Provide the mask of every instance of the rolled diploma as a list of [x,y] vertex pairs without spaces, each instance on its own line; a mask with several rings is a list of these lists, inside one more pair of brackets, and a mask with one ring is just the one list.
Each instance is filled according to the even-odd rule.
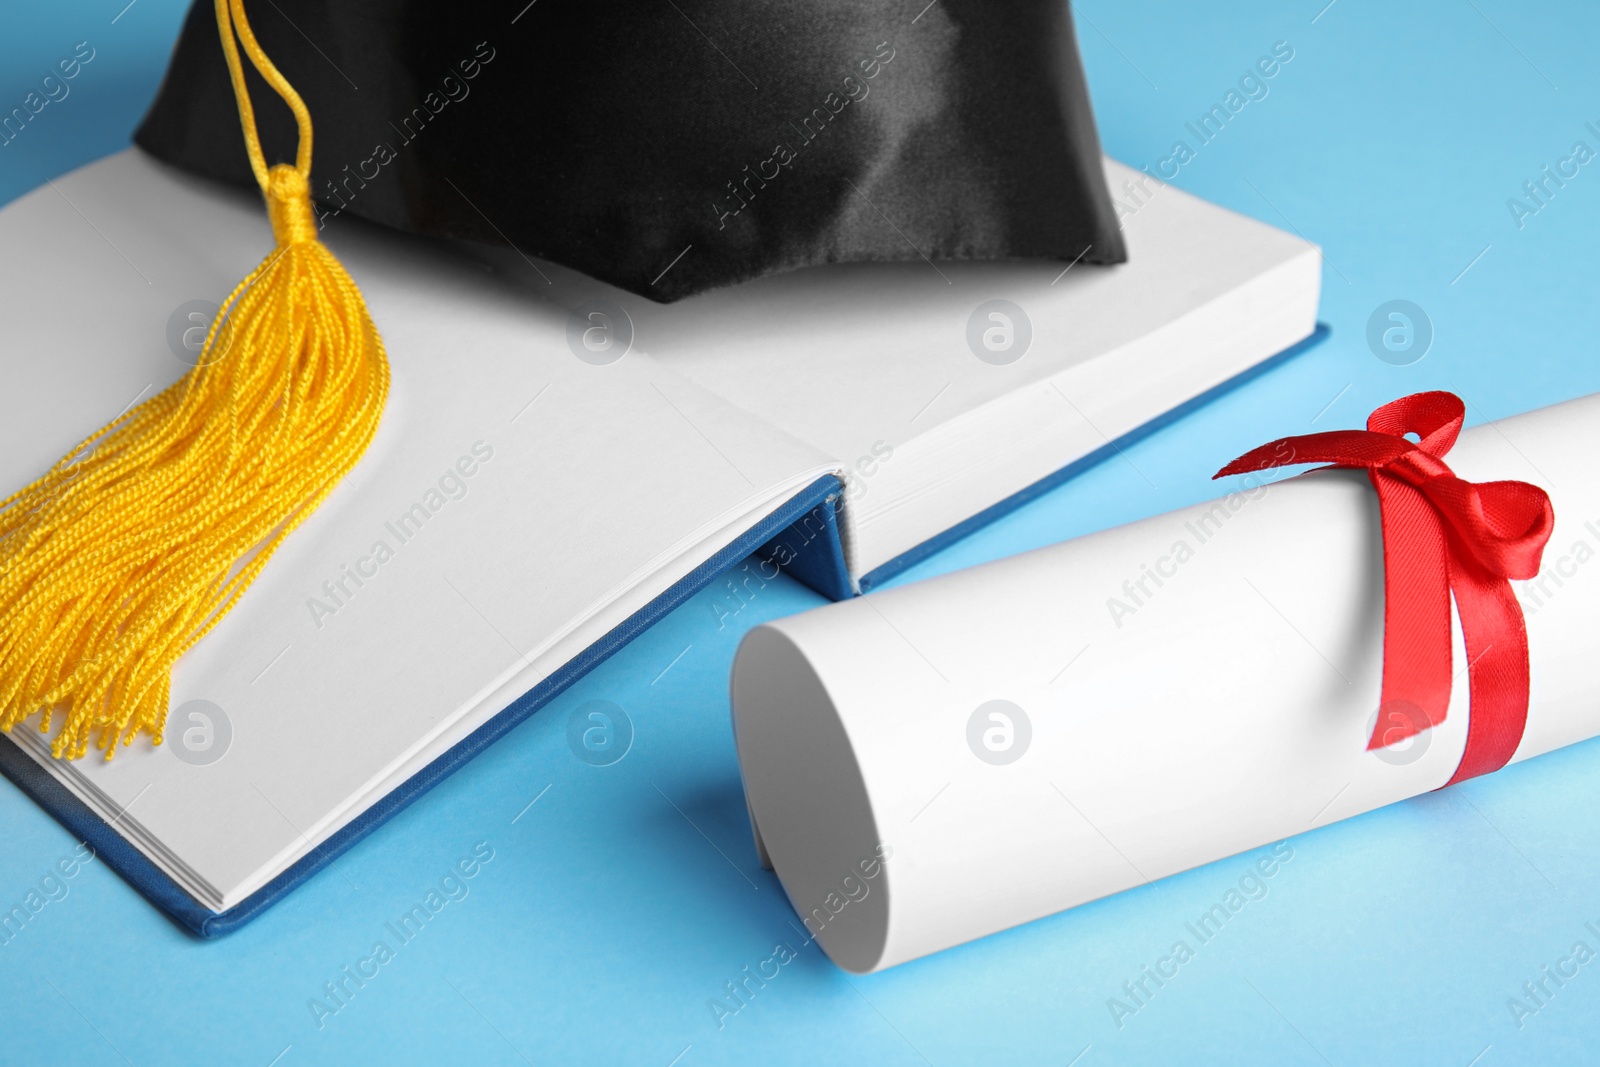
[[[1449,780],[1462,755],[1470,707],[1459,619],[1453,619],[1455,681],[1446,723],[1386,750],[1367,752],[1380,701],[1383,563],[1377,496],[1363,472],[1320,471],[1272,483],[1245,480],[1226,498],[764,625],[745,636],[732,671],[732,705],[739,760],[756,835],[796,910],[833,960],[851,972],[871,972],[1434,789]],[[1530,634],[1531,706],[1517,761],[1600,734],[1600,500],[1600,394],[1466,431],[1445,461],[1468,481],[1518,479],[1550,493],[1557,518],[1538,579],[1514,583]],[[1020,757],[1001,765],[969,723],[979,706],[998,699],[1022,708],[1032,732]],[[1005,724],[982,715],[979,726],[1004,750]],[[1009,743],[1020,746],[1024,730],[1013,722]]]

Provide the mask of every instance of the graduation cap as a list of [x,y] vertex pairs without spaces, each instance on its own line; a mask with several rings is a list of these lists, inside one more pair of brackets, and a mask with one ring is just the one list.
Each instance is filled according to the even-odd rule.
[[221,306],[195,366],[173,385],[88,436],[45,475],[0,503],[0,729],[38,715],[58,757],[163,734],[173,665],[229,612],[282,544],[357,463],[374,437],[389,390],[388,357],[359,290],[318,236],[344,213],[418,233],[508,243],[658,301],[768,274],[825,262],[1052,257],[1107,264],[1126,257],[1108,195],[1066,3],[1032,0],[999,8],[974,1],[815,0],[760,4],[727,0],[546,1],[440,7],[407,0],[336,4],[289,0],[254,6],[259,39],[238,0],[199,0],[189,15],[166,80],[136,142],[178,168],[260,189],[277,244]]
[[[1107,190],[1068,5],[1064,0],[784,0],[553,0],[443,5],[415,0],[275,0],[251,12],[259,40],[317,117],[317,143],[310,183],[322,224],[346,213],[409,231],[511,245],[654,300],[670,301],[715,287],[820,263],[1034,257],[1121,263],[1125,250]],[[197,3],[188,17],[165,82],[136,139],[149,153],[187,170],[243,184],[252,181],[209,3]],[[268,157],[285,158],[295,149],[295,124],[282,108],[257,117]]]

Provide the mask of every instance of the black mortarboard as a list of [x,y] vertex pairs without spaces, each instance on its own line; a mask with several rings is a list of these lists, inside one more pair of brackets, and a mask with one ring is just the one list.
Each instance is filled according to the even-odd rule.
[[[1107,189],[1067,0],[766,0],[511,0],[443,5],[410,0],[275,0],[254,12],[258,37],[317,118],[312,188],[323,220],[344,212],[414,232],[509,244],[661,302],[775,272],[829,262],[1044,257],[1112,264],[1127,258]],[[185,169],[248,185],[252,181],[212,10],[209,0],[192,8],[162,89],[135,139],[144,149]],[[285,109],[264,105],[257,117],[269,159],[291,155],[296,131]],[[251,71],[255,95],[268,92]]]

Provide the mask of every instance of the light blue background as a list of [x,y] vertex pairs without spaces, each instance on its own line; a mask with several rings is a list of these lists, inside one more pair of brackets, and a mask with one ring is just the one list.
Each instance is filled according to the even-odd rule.
[[[719,630],[710,591],[698,597],[255,923],[215,944],[186,936],[98,863],[0,952],[1,1060],[9,1062],[310,1064],[343,1062],[905,1064],[1204,1062],[1489,1064],[1588,1060],[1600,1031],[1600,962],[1590,964],[1519,1030],[1506,1000],[1568,950],[1600,912],[1600,746],[1594,742],[1292,840],[1293,862],[1121,1030],[1105,1003],[1246,871],[1241,856],[868,978],[850,978],[809,947],[719,1031],[705,1002],[795,931],[779,883],[754,860],[728,724],[725,679],[738,637],[754,623],[816,604],[808,590],[780,580]],[[1584,121],[1600,119],[1600,10],[1581,2],[1528,6],[1507,0],[1327,1],[1133,4],[1088,0],[1077,7],[1083,49],[1107,151],[1134,164],[1152,164],[1278,40],[1296,56],[1178,177],[1182,188],[1312,238],[1327,249],[1322,317],[1335,327],[1331,341],[941,555],[911,577],[985,560],[1205,498],[1218,463],[1279,433],[1359,423],[1371,408],[1404,392],[1447,387],[1466,397],[1473,423],[1600,390],[1594,250],[1600,222],[1600,164],[1591,164],[1519,231],[1505,202],[1580,139],[1600,148]],[[156,87],[183,10],[176,0],[73,0],[0,15],[0,110],[9,110],[81,38],[98,50],[71,92],[0,153],[0,202],[124,144]],[[495,857],[454,902],[319,1031],[307,1003],[480,841]],[[9,909],[74,847],[70,835],[7,783],[0,783],[0,903]],[[566,747],[566,712],[593,697],[623,705],[638,729],[632,752],[611,768],[585,766]],[[1381,363],[1363,339],[1369,313],[1395,297],[1421,304],[1437,330],[1431,353],[1411,367]]]

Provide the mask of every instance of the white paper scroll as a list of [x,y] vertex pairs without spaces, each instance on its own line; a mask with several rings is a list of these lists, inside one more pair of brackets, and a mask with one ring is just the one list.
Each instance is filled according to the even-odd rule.
[[[1376,495],[1362,473],[1324,471],[1272,484],[1245,479],[1228,498],[758,627],[743,640],[733,669],[732,696],[739,757],[756,832],[795,907],[833,960],[855,973],[876,970],[1439,787],[1452,775],[1463,750],[1470,701],[1458,625],[1454,644],[1455,686],[1446,724],[1392,748],[1367,752],[1380,696],[1383,565]],[[1600,394],[1467,431],[1445,461],[1468,480],[1520,479],[1543,487],[1553,499],[1557,521],[1538,579],[1513,584],[1524,607],[1531,649],[1531,705],[1519,761],[1600,733]]]

